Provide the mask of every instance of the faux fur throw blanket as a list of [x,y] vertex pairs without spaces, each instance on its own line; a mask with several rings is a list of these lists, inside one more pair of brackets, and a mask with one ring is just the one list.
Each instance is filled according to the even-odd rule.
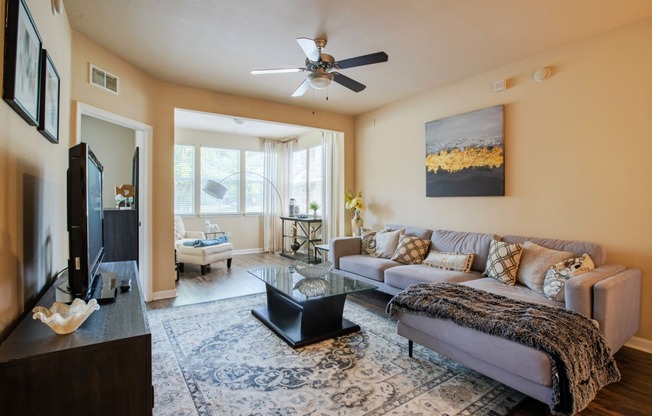
[[387,305],[387,312],[392,318],[399,311],[409,312],[452,321],[457,324],[523,344],[546,353],[551,358],[553,396],[550,405],[552,415],[571,415],[585,408],[600,389],[606,385],[620,380],[620,373],[603,336],[592,322],[584,316],[569,310],[516,300],[454,283],[414,284],[413,285],[396,295]]

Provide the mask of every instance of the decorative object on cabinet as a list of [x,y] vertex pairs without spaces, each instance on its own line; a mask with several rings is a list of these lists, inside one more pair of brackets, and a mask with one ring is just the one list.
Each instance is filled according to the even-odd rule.
[[133,205],[134,199],[135,194],[133,185],[129,184],[125,184],[119,187],[115,187],[115,194],[116,208],[121,209],[131,209]]
[[42,63],[40,78],[41,87],[40,98],[40,118],[38,127],[38,131],[53,143],[59,143],[59,110],[60,80],[59,75],[49,55],[46,50],[42,50],[42,55],[41,59]]
[[90,299],[88,303],[79,298],[75,298],[70,305],[59,302],[54,302],[51,308],[47,308],[43,306],[37,306],[32,309],[33,315],[33,319],[39,320],[49,326],[55,332],[62,335],[72,333],[95,311],[100,309],[96,299]]
[[[281,255],[294,260],[301,260],[307,263],[316,263],[318,260],[316,252],[315,245],[321,243],[320,231],[322,224],[322,220],[318,218],[314,218],[280,217],[282,221],[283,239],[289,242],[291,251],[286,251],[284,248]],[[285,248],[288,243],[284,243]],[[288,226],[285,225],[288,221]]]
[[317,211],[320,207],[320,206],[316,201],[312,201],[311,203],[310,201],[309,207],[313,212],[313,218],[317,218]]
[[503,124],[504,104],[428,122],[425,126],[426,197],[459,196],[504,196],[504,131]]
[[5,37],[3,94],[3,98],[29,125],[39,126],[39,112],[41,55],[42,42],[40,35],[27,6],[25,0],[7,0]]
[[360,215],[360,210],[356,209],[354,215],[354,216],[351,221],[352,229],[352,235],[355,236],[361,236],[363,225],[363,220]]

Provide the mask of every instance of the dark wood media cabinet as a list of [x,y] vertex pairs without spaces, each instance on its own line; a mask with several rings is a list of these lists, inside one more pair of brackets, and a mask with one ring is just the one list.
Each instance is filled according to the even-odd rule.
[[[154,401],[151,366],[151,337],[144,302],[140,292],[135,261],[102,264],[101,271],[115,273],[118,287],[122,278],[132,279],[131,288],[128,292],[118,292],[115,303],[104,304],[96,311],[73,333],[66,335],[58,335],[42,322],[33,319],[30,312],[0,345],[0,413],[4,415],[70,415],[83,414],[106,415],[151,415]],[[56,287],[67,277],[61,276],[37,303],[50,309],[55,300]]]

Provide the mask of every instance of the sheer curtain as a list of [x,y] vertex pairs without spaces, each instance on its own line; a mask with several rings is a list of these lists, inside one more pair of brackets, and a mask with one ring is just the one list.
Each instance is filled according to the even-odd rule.
[[323,181],[323,197],[324,205],[322,225],[322,242],[327,243],[331,238],[344,235],[344,180],[343,176],[344,168],[344,134],[340,132],[328,131],[322,131],[323,157],[324,176]]
[[295,140],[291,140],[283,142],[272,140],[264,140],[264,176],[275,186],[278,193],[267,182],[264,191],[263,218],[263,252],[281,252],[283,245],[282,233],[282,225],[279,217],[283,215],[285,201],[289,201],[288,196],[291,188],[292,166],[291,162],[293,147]]

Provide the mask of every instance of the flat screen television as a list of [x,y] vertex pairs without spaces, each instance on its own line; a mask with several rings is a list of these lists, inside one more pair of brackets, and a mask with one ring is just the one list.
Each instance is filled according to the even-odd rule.
[[67,174],[67,225],[69,236],[68,289],[73,297],[88,300],[94,297],[93,291],[98,285],[102,286],[101,277],[98,271],[104,255],[103,213],[102,200],[103,166],[86,143],[82,142],[69,149],[69,164]]

